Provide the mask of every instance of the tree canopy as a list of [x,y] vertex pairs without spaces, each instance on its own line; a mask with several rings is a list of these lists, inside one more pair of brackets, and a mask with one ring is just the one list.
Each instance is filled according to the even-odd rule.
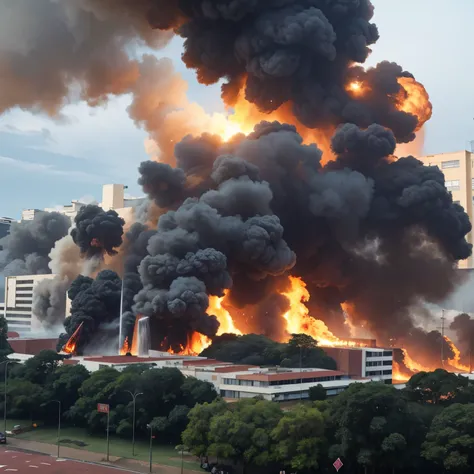
[[300,361],[302,367],[336,369],[336,362],[317,346],[317,341],[310,336],[303,334],[294,334],[288,343],[278,343],[262,335],[250,334],[241,336],[230,334],[225,334],[214,339],[213,344],[204,350],[201,354],[202,356],[239,364],[259,365],[263,366],[276,365],[295,368],[300,366]]

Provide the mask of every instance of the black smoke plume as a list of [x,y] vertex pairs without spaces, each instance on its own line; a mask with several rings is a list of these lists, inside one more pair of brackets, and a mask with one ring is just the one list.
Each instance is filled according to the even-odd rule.
[[[375,124],[363,131],[354,125],[341,126],[333,138],[334,161],[322,166],[322,152],[314,145],[305,145],[294,127],[277,123],[261,123],[250,136],[237,138],[230,144],[224,144],[216,137],[187,138],[176,147],[177,161],[187,179],[179,186],[183,203],[160,217],[157,233],[149,239],[148,253],[140,265],[140,275],[144,288],[135,298],[134,312],[151,316],[151,326],[157,343],[166,340],[173,350],[185,341],[186,332],[197,331],[210,336],[218,329],[211,314],[207,313],[206,295],[220,296],[228,288],[228,301],[237,311],[232,311],[238,327],[278,337],[276,328],[283,324],[281,316],[286,306],[270,296],[284,291],[288,273],[303,278],[311,292],[310,306],[313,316],[327,321],[331,329],[342,335],[343,317],[340,304],[344,302],[353,303],[349,316],[352,323],[369,331],[383,344],[423,351],[427,360],[439,359],[439,332],[427,333],[417,327],[413,314],[421,301],[440,302],[457,284],[456,261],[469,257],[472,247],[464,240],[471,227],[467,216],[444,186],[444,176],[438,168],[425,166],[413,157],[392,159],[396,142],[391,131]],[[162,180],[156,180],[157,190],[147,185],[146,190],[152,197],[163,190]],[[195,185],[198,174],[200,186]]]
[[[292,114],[307,128],[322,128],[349,122],[364,128],[376,122],[391,129],[399,142],[413,141],[415,131],[431,116],[431,106],[427,103],[427,114],[422,118],[399,109],[400,101],[407,93],[400,80],[413,81],[413,76],[395,63],[384,62],[366,71],[359,67],[354,67],[353,63],[364,63],[379,37],[377,26],[371,22],[374,10],[370,0],[351,1],[341,0],[268,0],[259,2],[244,0],[223,1],[219,0],[155,0],[156,7],[150,15],[151,24],[158,29],[176,31],[184,40],[183,60],[188,68],[195,69],[198,80],[205,85],[225,80],[221,93],[225,102],[232,106],[241,94],[260,111],[270,113],[285,105],[290,105]],[[353,91],[347,87],[356,80],[361,88]]]
[[117,249],[122,244],[123,228],[125,221],[118,216],[117,212],[113,210],[105,211],[97,205],[87,205],[80,209],[74,220],[75,224],[75,228],[71,230],[71,235],[74,241],[79,247],[82,253],[88,257],[100,256],[104,254],[113,255],[117,253]]
[[37,274],[48,274],[52,272],[49,266],[50,260],[49,255],[56,241],[67,235],[70,224],[69,218],[56,212],[40,212],[30,221],[22,221],[18,223],[13,223],[10,228],[10,234],[0,240],[0,246],[4,249],[0,251],[0,272],[7,276]]
[[[61,350],[79,326],[83,323],[77,343],[76,352],[81,355],[87,346],[94,346],[115,340],[117,346],[118,322],[120,311],[121,288],[122,284],[121,280],[115,272],[108,270],[102,270],[95,279],[79,275],[72,283],[68,292],[68,296],[71,300],[71,316],[66,319],[64,325],[66,332],[60,336],[58,343],[58,350]],[[116,351],[118,347],[112,347]]]

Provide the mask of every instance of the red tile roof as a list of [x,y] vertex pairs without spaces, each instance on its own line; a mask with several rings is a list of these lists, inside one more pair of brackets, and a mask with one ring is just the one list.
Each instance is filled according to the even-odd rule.
[[87,361],[109,363],[117,364],[138,363],[142,363],[159,361],[168,360],[180,360],[183,358],[177,357],[148,357],[126,356],[98,356],[96,357],[85,357],[84,360]]
[[195,360],[187,360],[183,362],[183,365],[188,366],[200,366],[217,365],[221,365],[228,366],[233,364],[225,362],[224,362],[213,359],[197,359]]
[[252,368],[256,368],[258,366],[248,365],[233,365],[229,366],[217,367],[214,372],[223,373],[229,373],[234,372],[245,371]]
[[242,380],[264,381],[267,382],[275,381],[292,380],[297,380],[311,378],[338,376],[347,375],[343,372],[327,370],[321,370],[319,371],[297,372],[269,373],[245,374],[237,375],[236,378]]

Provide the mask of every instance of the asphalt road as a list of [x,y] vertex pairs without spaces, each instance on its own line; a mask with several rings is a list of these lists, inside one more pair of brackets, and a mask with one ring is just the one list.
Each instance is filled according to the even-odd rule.
[[133,472],[115,468],[113,467],[103,466],[77,461],[57,459],[48,455],[27,453],[12,449],[8,447],[0,447],[0,474],[9,473],[14,473],[23,474],[25,473],[34,474],[122,474],[125,472]]

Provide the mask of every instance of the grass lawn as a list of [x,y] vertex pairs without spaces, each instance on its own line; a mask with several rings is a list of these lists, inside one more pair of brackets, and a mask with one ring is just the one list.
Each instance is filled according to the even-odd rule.
[[[65,427],[61,429],[61,445],[73,448],[85,450],[100,453],[106,453],[106,433],[103,437],[93,436],[89,435],[83,428]],[[145,461],[149,461],[149,441],[137,440],[135,446],[135,457],[132,456],[132,441],[111,436],[110,441],[110,455],[112,456],[135,459]],[[164,445],[159,445],[158,437],[154,439],[153,458],[154,463],[177,467],[181,466],[180,452],[175,451],[174,446]],[[40,427],[33,430],[17,435],[16,438],[52,444],[57,444],[57,428],[53,427]],[[195,457],[184,456],[184,468],[199,470],[199,463],[195,461]],[[7,420],[7,429],[10,430],[15,425],[25,426],[30,424],[29,422],[17,420]],[[85,446],[80,445],[83,442]]]

